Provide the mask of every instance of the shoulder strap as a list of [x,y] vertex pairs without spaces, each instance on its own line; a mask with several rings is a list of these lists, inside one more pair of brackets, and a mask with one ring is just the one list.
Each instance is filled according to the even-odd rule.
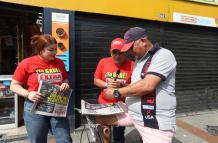
[[141,73],[141,79],[145,79],[144,78],[147,72],[148,68],[150,65],[152,58],[159,49],[161,49],[158,43],[156,43],[153,48],[149,51],[148,52],[148,58],[144,65],[143,66]]

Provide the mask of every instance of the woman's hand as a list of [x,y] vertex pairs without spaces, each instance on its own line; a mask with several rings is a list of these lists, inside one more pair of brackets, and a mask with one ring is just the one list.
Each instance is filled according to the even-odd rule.
[[27,98],[33,102],[37,102],[38,103],[43,101],[44,97],[44,95],[39,93],[35,91],[30,91]]
[[69,84],[67,83],[62,83],[60,87],[60,89],[61,91],[69,89]]

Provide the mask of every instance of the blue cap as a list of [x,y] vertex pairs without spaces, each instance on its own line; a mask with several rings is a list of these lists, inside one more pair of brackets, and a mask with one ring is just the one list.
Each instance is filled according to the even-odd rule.
[[147,33],[145,29],[140,27],[132,27],[134,28],[130,28],[124,35],[125,44],[121,50],[123,52],[125,52],[129,50],[132,46],[134,42],[142,38],[147,37]]

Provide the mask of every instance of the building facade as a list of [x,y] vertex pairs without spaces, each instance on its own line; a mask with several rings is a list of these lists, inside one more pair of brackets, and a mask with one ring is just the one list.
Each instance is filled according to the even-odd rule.
[[[162,46],[169,49],[175,54],[178,64],[176,80],[176,95],[178,100],[177,109],[177,113],[183,113],[218,108],[218,39],[218,1],[212,3],[199,0],[149,0],[143,1],[139,0],[129,1],[120,0],[116,1],[99,0],[77,0],[73,1],[67,0],[57,1],[43,0],[45,1],[23,0],[0,0],[0,7],[0,75],[1,83],[0,83],[2,95],[0,97],[0,127],[9,124],[13,127],[17,127],[22,121],[22,107],[23,99],[8,91],[11,76],[18,63],[23,59],[31,55],[32,49],[29,49],[29,41],[31,36],[35,34],[45,33],[49,33],[56,37],[58,41],[58,57],[63,59],[70,77],[71,86],[74,90],[70,105],[70,111],[72,118],[76,120],[76,126],[79,126],[80,118],[73,110],[74,107],[80,107],[80,99],[97,98],[99,91],[93,84],[93,75],[99,59],[109,55],[109,51],[110,41],[116,37],[122,37],[124,32],[129,28],[135,26],[143,27],[147,29],[152,42],[157,42]],[[64,39],[61,35],[63,31],[66,33]]]

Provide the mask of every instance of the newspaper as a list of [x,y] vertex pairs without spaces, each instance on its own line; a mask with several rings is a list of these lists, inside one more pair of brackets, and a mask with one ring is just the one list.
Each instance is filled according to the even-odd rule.
[[33,113],[49,116],[64,117],[66,117],[69,100],[72,92],[72,89],[61,91],[60,90],[59,86],[57,85],[52,84],[45,81],[40,81],[38,92],[44,95],[45,97],[43,101],[39,103],[34,103],[32,110]]
[[92,104],[87,102],[83,100],[81,100],[81,114],[86,115],[108,115],[121,114],[125,112],[125,108],[122,102],[111,103],[105,104]]

